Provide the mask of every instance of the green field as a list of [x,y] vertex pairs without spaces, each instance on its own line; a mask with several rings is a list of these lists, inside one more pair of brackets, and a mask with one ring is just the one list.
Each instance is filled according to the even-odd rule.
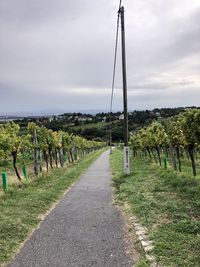
[[[73,130],[79,130],[83,129],[83,130],[85,129],[96,128],[98,129],[107,127],[109,130],[109,127],[110,123],[108,122],[99,122],[97,123],[89,123],[76,126],[70,126],[70,129]],[[112,124],[114,125],[120,122],[116,120],[117,121],[113,121]]]

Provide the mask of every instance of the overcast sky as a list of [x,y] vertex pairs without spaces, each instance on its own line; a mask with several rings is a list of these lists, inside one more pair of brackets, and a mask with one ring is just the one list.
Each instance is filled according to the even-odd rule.
[[[99,109],[109,109],[110,100],[116,24],[119,0],[112,0],[0,0],[0,112],[48,112],[73,111]],[[156,107],[169,107],[199,105],[200,95],[200,0],[124,0],[122,2],[125,8],[128,101],[129,109],[152,109]],[[113,109],[122,110],[121,40],[119,40],[116,81]]]

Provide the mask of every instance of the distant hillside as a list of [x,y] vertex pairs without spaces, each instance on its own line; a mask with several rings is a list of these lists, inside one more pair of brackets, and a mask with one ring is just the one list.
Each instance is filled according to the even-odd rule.
[[[94,114],[84,113],[79,112],[73,113],[64,113],[60,115],[35,116],[31,116],[19,118],[6,116],[6,120],[15,120],[21,127],[24,132],[28,123],[28,122],[32,121],[36,123],[41,126],[43,125],[46,127],[55,131],[60,130],[64,130],[74,134],[82,136],[88,139],[100,140],[99,139],[106,141],[109,135],[110,121],[110,113],[102,112]],[[179,107],[177,108],[156,108],[152,110],[146,110],[140,111],[136,110],[129,113],[129,131],[134,131],[139,128],[143,126],[148,124],[154,120],[162,120],[169,117],[177,115],[189,107]],[[117,142],[123,140],[123,112],[111,112],[112,130],[112,138],[114,142]]]

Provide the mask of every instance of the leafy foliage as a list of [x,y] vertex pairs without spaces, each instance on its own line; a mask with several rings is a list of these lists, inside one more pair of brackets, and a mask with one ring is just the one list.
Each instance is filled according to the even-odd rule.
[[[131,136],[130,143],[133,149],[135,157],[142,153],[145,158],[148,153],[150,159],[152,155],[157,163],[157,159],[161,166],[161,156],[162,154],[165,158],[170,156],[172,158],[173,164],[175,171],[177,168],[177,160],[179,167],[179,171],[181,171],[181,159],[184,153],[191,159],[193,173],[195,177],[197,173],[196,171],[195,156],[200,146],[200,109],[188,109],[178,115],[167,120],[167,123],[161,123],[157,121],[153,121],[148,127],[142,128]],[[157,158],[155,155],[156,152]]]
[[26,160],[33,160],[34,170],[36,177],[39,173],[39,172],[43,173],[43,162],[47,163],[46,164],[46,170],[48,173],[49,165],[53,169],[54,161],[57,168],[59,163],[62,168],[64,166],[64,162],[68,159],[68,162],[72,162],[91,152],[104,146],[104,142],[89,141],[81,137],[73,135],[63,131],[55,131],[48,129],[43,126],[40,127],[33,122],[29,122],[27,128],[27,134],[19,135],[20,127],[18,124],[12,122],[10,123],[0,125],[0,160],[6,168],[6,163],[11,156],[13,157],[13,166],[15,170],[17,176],[20,181],[22,180],[17,168],[17,161],[18,157],[23,158],[23,163],[25,166]]

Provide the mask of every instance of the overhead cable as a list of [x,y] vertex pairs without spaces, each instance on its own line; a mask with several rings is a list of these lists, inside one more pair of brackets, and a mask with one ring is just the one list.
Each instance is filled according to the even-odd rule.
[[[113,98],[114,94],[115,78],[116,68],[117,54],[118,44],[119,28],[119,21],[120,15],[118,11],[117,23],[116,36],[115,42],[114,55],[113,73],[112,78],[112,88],[111,92],[110,109],[110,152],[111,150],[112,134],[112,124],[111,126],[112,119],[111,112],[112,114]],[[119,10],[120,10],[122,2],[122,0],[120,0],[119,5]]]

